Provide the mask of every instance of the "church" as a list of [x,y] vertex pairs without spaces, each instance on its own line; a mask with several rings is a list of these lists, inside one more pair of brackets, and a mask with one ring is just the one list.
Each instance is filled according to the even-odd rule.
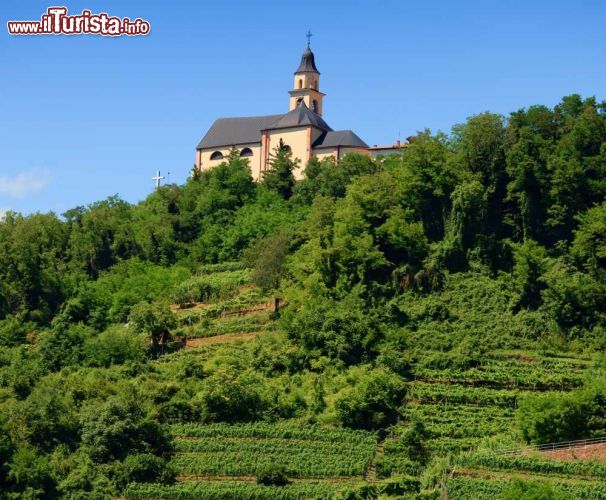
[[307,49],[303,53],[299,66],[294,73],[293,89],[289,91],[289,112],[285,114],[234,118],[221,118],[216,120],[196,147],[196,169],[204,170],[220,164],[227,156],[232,148],[236,148],[241,157],[245,157],[249,160],[254,180],[260,180],[269,167],[270,155],[281,140],[292,152],[293,157],[300,160],[299,168],[294,172],[295,178],[300,179],[310,157],[324,158],[332,156],[337,162],[345,153],[356,152],[372,155],[372,149],[358,136],[350,130],[333,130],[323,118],[323,99],[326,95],[320,91],[320,73],[316,67],[315,58],[308,41]]

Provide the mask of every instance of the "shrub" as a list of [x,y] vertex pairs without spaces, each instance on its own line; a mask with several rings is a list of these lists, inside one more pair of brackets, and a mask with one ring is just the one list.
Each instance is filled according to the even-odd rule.
[[552,486],[546,483],[531,482],[519,480],[515,480],[503,490],[503,500],[564,500],[569,497],[563,493],[555,491]]
[[380,483],[381,492],[386,495],[395,496],[403,495],[409,493],[417,493],[420,489],[420,480],[411,476],[392,476],[390,479]]
[[127,456],[123,462],[118,467],[118,481],[123,487],[132,482],[142,483],[146,482],[163,483],[170,483],[174,481],[174,472],[169,468],[165,459],[159,457],[149,453],[141,453]]
[[348,387],[338,395],[335,404],[337,414],[343,425],[350,428],[371,430],[384,428],[396,422],[399,414],[398,409],[403,400],[405,393],[405,385],[401,378],[385,369],[380,368],[369,371],[352,387]]
[[284,486],[290,483],[287,475],[287,471],[285,467],[277,465],[268,467],[260,472],[257,476],[257,484],[268,486]]
[[172,301],[182,307],[197,302],[207,302],[219,299],[226,299],[232,296],[236,293],[237,289],[236,283],[228,280],[217,280],[207,276],[201,276],[192,278],[178,285],[174,290],[172,294]]

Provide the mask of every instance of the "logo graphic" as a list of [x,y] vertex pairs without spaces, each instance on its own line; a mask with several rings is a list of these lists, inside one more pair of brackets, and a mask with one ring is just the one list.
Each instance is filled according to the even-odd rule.
[[106,13],[93,14],[90,10],[84,10],[78,15],[68,15],[68,7],[49,7],[46,13],[42,15],[40,21],[7,21],[8,32],[12,35],[66,35],[89,34],[105,36],[134,36],[149,35],[151,28],[149,21],[138,18],[132,22],[128,17],[122,18],[110,16]]

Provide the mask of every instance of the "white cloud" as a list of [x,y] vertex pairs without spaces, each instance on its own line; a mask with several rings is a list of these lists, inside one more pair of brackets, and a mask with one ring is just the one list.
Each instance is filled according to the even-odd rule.
[[41,191],[47,186],[50,181],[50,172],[46,169],[32,169],[27,171],[20,173],[13,177],[4,176],[0,176],[0,192],[14,198],[23,198],[31,194],[37,193]]

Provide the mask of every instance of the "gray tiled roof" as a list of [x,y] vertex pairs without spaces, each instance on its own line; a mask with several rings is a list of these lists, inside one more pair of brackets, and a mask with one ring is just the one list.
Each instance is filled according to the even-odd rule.
[[286,115],[272,115],[252,117],[230,118],[222,118],[216,120],[197,146],[197,149],[202,149],[253,143],[259,143],[261,139],[261,131],[272,127],[272,125]]
[[311,71],[315,72],[319,74],[319,72],[316,67],[315,62],[315,58],[313,53],[309,47],[308,47],[302,56],[300,64],[298,68],[295,73]]
[[304,102],[301,102],[295,109],[284,115],[272,125],[265,129],[275,129],[295,127],[299,126],[312,125],[324,131],[332,131],[330,127],[320,116],[309,109]]
[[328,131],[324,133],[316,140],[312,146],[314,148],[323,148],[343,146],[368,148],[368,146],[360,137],[350,130],[345,130],[341,131]]

